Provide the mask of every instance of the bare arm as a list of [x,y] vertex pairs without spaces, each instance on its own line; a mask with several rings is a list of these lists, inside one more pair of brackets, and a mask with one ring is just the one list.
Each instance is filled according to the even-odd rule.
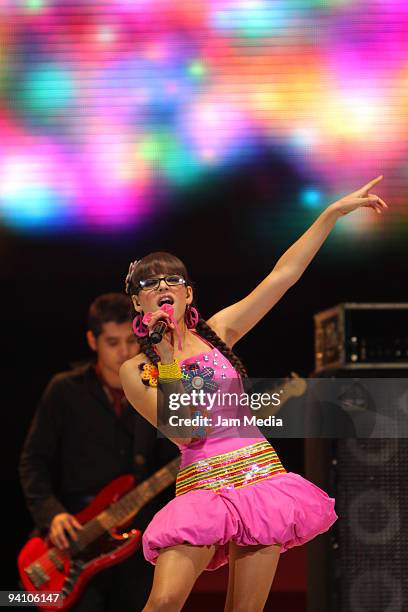
[[378,177],[359,190],[332,204],[325,209],[307,230],[280,258],[271,272],[251,293],[241,300],[222,310],[209,319],[208,323],[221,337],[231,347],[251,329],[279,300],[291,286],[297,282],[320,248],[333,228],[338,218],[361,206],[368,206],[380,211],[387,206],[381,199],[367,192],[383,177]]
[[[158,406],[168,406],[168,393],[174,393],[183,394],[185,390],[181,381],[169,383],[162,385],[167,396],[159,397],[163,391],[156,388],[144,385],[141,379],[137,363],[131,359],[122,364],[119,371],[120,380],[125,394],[131,405],[148,421],[176,445],[188,445],[192,440],[190,427],[177,427],[166,424],[164,418],[158,419]],[[181,418],[191,418],[191,408],[188,406],[182,406],[174,414]],[[177,437],[172,434],[178,431],[183,434],[183,437]],[[168,415],[167,408],[163,412]]]

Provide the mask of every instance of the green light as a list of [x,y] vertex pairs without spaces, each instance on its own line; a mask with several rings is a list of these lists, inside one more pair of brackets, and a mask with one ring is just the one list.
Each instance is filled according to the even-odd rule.
[[140,155],[144,160],[154,162],[162,162],[172,149],[174,138],[171,134],[164,132],[157,132],[145,137],[139,144],[138,148]]
[[189,65],[188,70],[191,75],[195,77],[201,78],[205,75],[207,71],[206,68],[203,63],[197,60],[198,61],[194,61]]
[[174,182],[180,185],[188,184],[198,176],[199,172],[199,165],[186,150],[182,142],[181,142],[169,132],[163,131],[159,131],[146,136],[142,141],[138,143],[137,149],[142,159],[149,162],[153,165],[166,176]]
[[31,10],[38,10],[43,8],[44,6],[44,1],[42,0],[26,0],[25,2],[26,8],[30,9]]
[[147,161],[152,161],[158,158],[158,154],[157,141],[155,141],[154,137],[148,137],[141,141],[137,148],[142,158]]

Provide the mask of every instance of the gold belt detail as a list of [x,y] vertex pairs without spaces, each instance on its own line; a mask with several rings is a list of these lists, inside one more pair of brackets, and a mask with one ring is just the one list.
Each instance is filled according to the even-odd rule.
[[209,489],[217,493],[222,489],[234,489],[241,488],[260,481],[271,478],[278,474],[286,473],[286,469],[282,465],[273,447],[265,440],[222,454],[206,458],[192,463],[179,471],[176,481],[176,497],[194,489]]

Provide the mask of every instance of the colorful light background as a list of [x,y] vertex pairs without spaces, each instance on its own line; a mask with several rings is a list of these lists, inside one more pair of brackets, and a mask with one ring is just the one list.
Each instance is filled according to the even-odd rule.
[[[213,174],[254,161],[260,150],[283,156],[301,178],[295,206],[307,216],[378,175],[386,177],[377,191],[390,205],[390,214],[381,216],[365,209],[350,222],[344,218],[343,231],[358,234],[378,225],[400,233],[406,229],[408,50],[408,3],[404,0],[121,0],[94,1],[86,0],[0,0],[0,221],[13,232],[55,233],[83,228],[92,231],[120,231],[142,225],[167,196],[185,188],[197,188]],[[289,202],[271,202],[271,206],[285,214]]]

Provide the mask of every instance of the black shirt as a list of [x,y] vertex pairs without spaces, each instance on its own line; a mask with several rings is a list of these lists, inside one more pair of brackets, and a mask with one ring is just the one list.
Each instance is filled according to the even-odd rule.
[[[127,402],[121,417],[117,417],[103,389],[92,364],[87,364],[71,371],[58,374],[51,379],[40,401],[23,447],[19,467],[21,483],[28,507],[38,529],[48,528],[54,516],[62,512],[75,513],[85,507],[91,498],[113,479],[124,474],[133,474],[139,482],[179,455],[178,447],[168,440],[157,436],[157,430]],[[136,526],[143,529],[162,505],[174,496],[174,485],[158,496],[144,508],[142,524]]]

